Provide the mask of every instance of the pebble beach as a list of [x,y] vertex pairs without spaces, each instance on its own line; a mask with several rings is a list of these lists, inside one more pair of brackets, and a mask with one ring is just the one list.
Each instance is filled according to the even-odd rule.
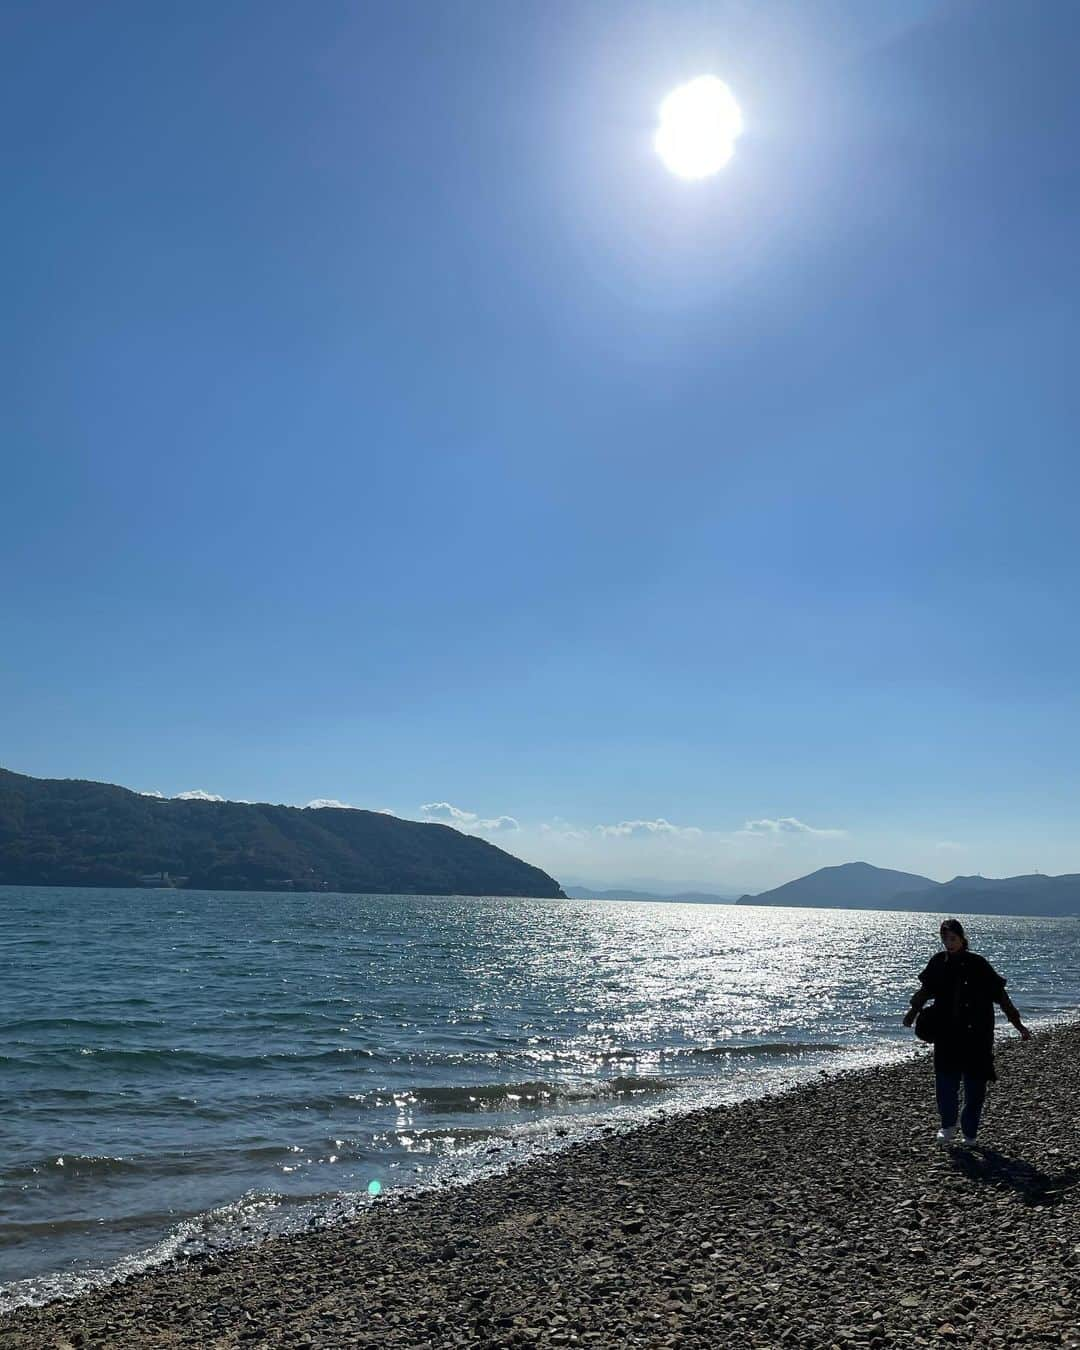
[[945,1148],[935,1142],[932,1068],[928,1048],[889,1066],[832,1074],[771,1097],[665,1118],[627,1133],[604,1133],[479,1182],[377,1202],[356,1221],[244,1249],[175,1262],[72,1300],[16,1310],[0,1322],[0,1349],[151,1346],[432,1347],[512,1346],[769,1347],[1080,1346],[1080,1023],[1043,1030],[1026,1044],[1007,1033],[997,1043],[998,1083],[991,1086],[977,1146]]

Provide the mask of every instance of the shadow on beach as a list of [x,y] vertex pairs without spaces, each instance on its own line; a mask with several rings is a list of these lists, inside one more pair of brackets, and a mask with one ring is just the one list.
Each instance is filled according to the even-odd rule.
[[1009,1157],[990,1148],[978,1146],[962,1150],[953,1150],[951,1155],[954,1166],[972,1180],[1016,1191],[1027,1205],[1052,1205],[1060,1202],[1068,1191],[1080,1184],[1080,1168],[1074,1167],[1055,1174],[1047,1173],[1020,1159]]

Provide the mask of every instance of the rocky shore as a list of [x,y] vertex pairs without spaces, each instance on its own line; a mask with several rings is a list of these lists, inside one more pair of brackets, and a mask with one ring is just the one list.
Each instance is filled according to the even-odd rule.
[[893,1066],[833,1075],[771,1098],[664,1120],[630,1133],[599,1138],[480,1182],[383,1204],[346,1226],[164,1267],[74,1301],[18,1311],[0,1322],[0,1349],[151,1346],[430,1347],[515,1346],[808,1348],[1080,1346],[1080,1024],[998,1044],[999,1083],[991,1086],[979,1145],[947,1150],[936,1144],[931,1068],[927,1052]]

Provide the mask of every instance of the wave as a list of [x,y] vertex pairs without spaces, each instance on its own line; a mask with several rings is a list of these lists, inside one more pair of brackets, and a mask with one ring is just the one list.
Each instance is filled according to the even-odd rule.
[[[0,1168],[0,1181],[11,1182],[53,1176],[66,1182],[99,1178],[166,1176],[195,1173],[219,1174],[233,1166],[249,1163],[270,1162],[296,1157],[296,1149],[288,1144],[178,1151],[166,1151],[151,1155],[50,1155]],[[360,1157],[360,1151],[354,1148],[350,1153]]]
[[558,1084],[542,1080],[472,1085],[418,1086],[395,1092],[381,1091],[365,1095],[373,1105],[416,1105],[430,1109],[460,1112],[528,1108],[666,1092],[673,1084],[659,1077],[620,1076],[615,1078],[574,1085]]
[[160,1230],[181,1221],[197,1217],[200,1211],[179,1211],[166,1210],[159,1213],[151,1212],[113,1217],[90,1217],[83,1219],[65,1219],[19,1222],[6,1222],[0,1230],[0,1247],[14,1246],[21,1242],[45,1239],[56,1239],[71,1234],[85,1234],[89,1237],[104,1232],[137,1232],[143,1228]]
[[839,1044],[822,1042],[766,1042],[754,1044],[723,1044],[715,1046],[693,1048],[686,1053],[696,1056],[741,1056],[758,1057],[797,1055],[827,1052],[831,1053],[843,1051],[845,1047]]
[[151,1028],[158,1028],[166,1025],[165,1021],[158,1019],[123,1019],[64,1017],[30,1017],[4,1022],[3,1027],[4,1033],[33,1030],[66,1030],[73,1029],[95,1031],[129,1031]]
[[386,1060],[379,1051],[356,1047],[340,1047],[314,1052],[275,1052],[259,1055],[230,1055],[175,1048],[121,1048],[74,1046],[36,1047],[32,1054],[25,1056],[0,1055],[0,1066],[11,1071],[40,1069],[48,1067],[89,1065],[138,1069],[162,1067],[170,1071],[177,1069],[202,1069],[243,1070],[284,1067],[293,1068],[330,1064],[344,1065],[351,1060]]
[[[72,1180],[79,1178],[129,1174],[148,1170],[145,1163],[141,1163],[139,1159],[105,1155],[54,1155],[0,1168],[0,1181],[17,1181],[50,1173]],[[156,1170],[160,1170],[163,1159],[148,1160]]]

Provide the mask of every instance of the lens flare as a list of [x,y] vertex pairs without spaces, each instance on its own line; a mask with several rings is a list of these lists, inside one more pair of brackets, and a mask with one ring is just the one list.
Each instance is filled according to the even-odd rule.
[[744,127],[741,112],[730,88],[714,76],[703,75],[677,88],[664,99],[659,108],[659,123],[654,138],[654,147],[670,172],[687,179],[701,179],[715,174],[731,159],[735,142]]

